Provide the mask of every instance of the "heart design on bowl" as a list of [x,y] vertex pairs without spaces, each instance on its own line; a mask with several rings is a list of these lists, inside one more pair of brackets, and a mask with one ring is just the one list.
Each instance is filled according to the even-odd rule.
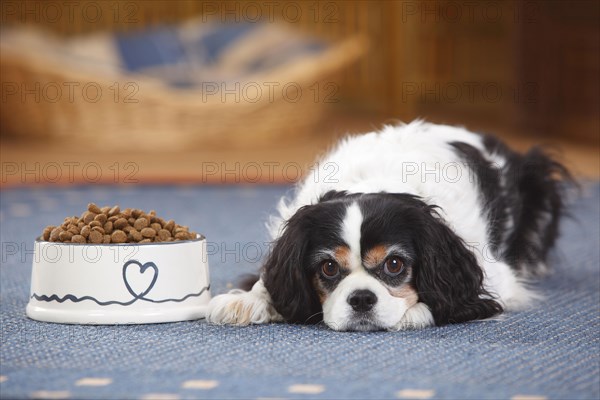
[[[158,267],[152,262],[148,262],[143,264],[136,260],[128,260],[123,266],[123,280],[127,289],[131,295],[135,297],[135,299],[143,299],[151,291],[155,284],[158,277]],[[147,273],[150,268],[151,274]],[[133,265],[137,266],[137,268],[131,266]]]

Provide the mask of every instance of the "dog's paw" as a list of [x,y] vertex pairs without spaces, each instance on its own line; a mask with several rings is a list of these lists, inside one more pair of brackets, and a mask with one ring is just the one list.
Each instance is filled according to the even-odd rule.
[[400,321],[392,330],[403,330],[420,329],[428,327],[435,325],[434,319],[427,305],[421,302],[419,302],[408,309]]
[[209,303],[206,317],[207,321],[216,324],[227,324],[243,326],[251,324],[260,324],[279,321],[282,321],[282,317],[275,311],[270,302],[270,296],[262,284],[261,280],[254,285],[251,291],[233,290],[226,294],[215,296]]

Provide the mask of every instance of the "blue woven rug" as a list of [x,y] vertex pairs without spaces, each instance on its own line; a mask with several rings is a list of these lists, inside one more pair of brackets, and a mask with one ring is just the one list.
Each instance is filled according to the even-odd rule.
[[238,398],[517,398],[531,395],[551,399],[600,397],[600,257],[598,247],[600,236],[600,185],[588,185],[571,209],[574,218],[564,222],[562,238],[550,262],[556,272],[536,286],[548,299],[532,311],[511,314],[501,321],[490,321],[395,333],[337,333],[321,327],[274,325],[240,328],[211,326],[202,321],[133,326],[72,326],[29,321],[24,312],[28,297],[33,240],[46,225],[59,223],[65,215],[79,214],[89,202],[154,209],[162,216],[188,224],[208,237],[213,294],[221,293],[242,274],[257,270],[267,238],[263,223],[287,187],[103,187],[15,189],[0,191],[0,210],[2,255],[0,289],[1,320],[0,391],[2,398]]

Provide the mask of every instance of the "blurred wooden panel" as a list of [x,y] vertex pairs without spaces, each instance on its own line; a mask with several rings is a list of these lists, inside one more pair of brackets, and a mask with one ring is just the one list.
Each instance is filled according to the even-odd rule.
[[[153,151],[125,148],[97,150],[68,143],[14,142],[0,139],[0,155],[3,165],[0,181],[0,188],[30,184],[57,185],[104,183],[109,184],[171,184],[175,183],[248,184],[260,183],[267,184],[291,184],[307,173],[310,166],[341,137],[348,132],[367,132],[381,127],[373,122],[373,116],[333,112],[322,124],[322,135],[309,138],[293,146],[283,144],[257,149],[235,149],[191,148],[176,152],[157,149]],[[595,147],[553,139],[545,143],[560,149],[560,159],[578,179],[600,179],[599,153]],[[539,139],[526,136],[519,136],[509,133],[503,137],[514,150],[525,151],[535,144],[539,143]]]
[[20,23],[41,25],[61,34],[70,35],[99,30],[134,30],[148,25],[168,23],[201,16],[202,21],[283,23],[326,38],[335,39],[358,33],[366,35],[370,42],[368,53],[361,61],[332,78],[341,106],[351,110],[359,109],[371,112],[378,118],[396,118],[406,120],[421,117],[435,121],[468,125],[475,129],[498,128],[535,133],[539,135],[570,137],[597,143],[600,117],[599,1],[560,1],[516,0],[501,2],[458,2],[450,0],[413,1],[407,0],[290,1],[282,0],[274,2],[214,1],[77,1],[72,14],[62,9],[63,17],[52,19],[52,7],[59,3],[40,0],[3,1],[2,24]]
[[519,50],[519,74],[522,80],[538,82],[538,101],[525,103],[520,119],[527,127],[546,132],[550,135],[566,136],[597,143],[600,137],[600,2],[594,1],[549,2],[533,1],[527,3],[527,7],[537,10],[535,23],[524,24],[520,35]]

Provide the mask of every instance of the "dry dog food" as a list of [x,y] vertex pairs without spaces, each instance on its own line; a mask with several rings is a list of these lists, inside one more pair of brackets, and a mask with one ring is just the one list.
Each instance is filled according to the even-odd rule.
[[195,239],[198,235],[194,232],[190,232],[188,227],[177,224],[172,220],[167,221],[157,216],[154,210],[147,213],[141,210],[129,208],[122,210],[117,206],[112,207],[108,206],[100,208],[95,203],[90,203],[87,210],[79,217],[67,217],[60,226],[48,226],[43,230],[42,239],[46,241],[70,243],[91,243],[95,244],[168,242]]

